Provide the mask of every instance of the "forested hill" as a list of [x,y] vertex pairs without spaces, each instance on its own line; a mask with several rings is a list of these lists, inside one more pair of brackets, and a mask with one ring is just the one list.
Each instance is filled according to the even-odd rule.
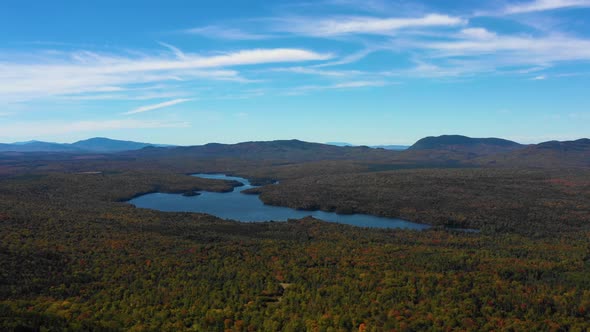
[[90,139],[79,141],[70,145],[76,148],[81,150],[99,152],[112,152],[134,150],[141,149],[150,146],[154,144],[138,142],[121,140],[117,140],[106,138],[100,137],[96,137]]
[[580,139],[573,141],[551,141],[525,147],[525,148],[507,153],[485,157],[480,160],[483,164],[491,165],[516,167],[542,167],[546,168],[563,167],[590,167],[590,139]]
[[141,156],[145,157],[152,156],[176,157],[181,156],[188,156],[200,158],[220,158],[263,159],[301,161],[327,160],[350,159],[362,159],[369,160],[387,158],[391,157],[395,152],[379,149],[372,149],[368,147],[342,147],[326,144],[306,142],[294,139],[292,140],[260,141],[245,142],[234,144],[230,144],[210,143],[205,145],[185,147],[179,147],[170,149],[162,148],[146,148],[138,151],[128,152],[129,155]]
[[474,138],[458,135],[442,135],[444,136],[432,137],[428,137],[421,139],[409,148],[409,150],[449,150],[453,151],[473,153],[482,155],[487,154],[511,151],[518,149],[524,148],[525,146],[512,141],[498,138]]
[[549,150],[565,152],[587,152],[590,148],[590,139],[584,138],[579,140],[569,141],[551,141],[538,144],[535,148],[539,150]]

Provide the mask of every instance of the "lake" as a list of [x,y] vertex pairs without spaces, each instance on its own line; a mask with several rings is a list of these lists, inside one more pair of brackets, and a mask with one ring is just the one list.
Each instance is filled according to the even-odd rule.
[[309,216],[326,221],[363,227],[382,228],[399,228],[420,230],[429,228],[430,226],[393,218],[388,218],[362,214],[343,215],[332,212],[316,211],[305,211],[284,207],[265,205],[257,195],[242,194],[241,191],[255,187],[245,178],[229,176],[222,174],[194,174],[193,176],[210,179],[229,180],[237,180],[245,185],[236,188],[231,192],[221,193],[202,191],[196,196],[188,197],[180,194],[153,193],[140,196],[127,202],[139,208],[145,208],[169,212],[196,212],[210,214],[220,218],[246,222],[285,221],[292,219],[299,219]]

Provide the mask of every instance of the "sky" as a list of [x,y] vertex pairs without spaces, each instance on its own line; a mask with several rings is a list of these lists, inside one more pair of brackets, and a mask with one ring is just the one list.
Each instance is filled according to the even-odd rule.
[[501,137],[525,143],[590,137],[590,0],[393,1],[371,0],[236,1],[138,0],[64,1],[3,0],[0,4],[0,142],[36,140],[67,142],[98,136],[165,144],[196,145],[210,142],[231,143],[256,140],[297,139],[316,142],[346,142],[354,144],[411,144],[422,137],[446,134],[460,134],[475,137]]

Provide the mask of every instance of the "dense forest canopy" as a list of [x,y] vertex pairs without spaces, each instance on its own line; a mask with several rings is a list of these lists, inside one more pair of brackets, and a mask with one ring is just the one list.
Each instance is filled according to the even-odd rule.
[[[0,326],[6,330],[63,330],[324,331],[507,330],[586,331],[590,323],[590,170],[569,162],[534,168],[517,165],[479,164],[480,157],[446,150],[401,152],[358,148],[328,147],[296,141],[263,144],[251,143],[237,147],[179,148],[158,148],[111,154],[4,154],[0,162]],[[424,231],[366,229],[324,222],[309,218],[286,222],[240,223],[198,213],[169,213],[134,208],[124,201],[139,194],[154,192],[184,193],[199,190],[223,192],[232,190],[237,182],[201,179],[187,175],[199,172],[222,172],[246,177],[263,187],[254,189],[265,203],[308,209],[316,208],[344,213],[360,212],[402,218],[434,225],[479,228],[479,233],[465,233],[437,227]],[[550,155],[571,153],[561,146]],[[267,185],[278,179],[279,185]]]

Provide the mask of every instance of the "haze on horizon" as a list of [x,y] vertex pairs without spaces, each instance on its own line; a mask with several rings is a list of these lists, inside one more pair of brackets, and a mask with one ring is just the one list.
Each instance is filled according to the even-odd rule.
[[472,2],[350,0],[300,1],[126,1],[125,5],[113,0],[97,2],[9,0],[0,4],[0,118],[0,142],[35,140],[69,142],[97,136],[154,143],[187,145],[295,138],[315,142],[346,142],[359,145],[396,144],[408,145],[427,135],[458,134],[474,137],[501,137],[522,143],[587,138],[590,121],[590,0],[543,0]]

